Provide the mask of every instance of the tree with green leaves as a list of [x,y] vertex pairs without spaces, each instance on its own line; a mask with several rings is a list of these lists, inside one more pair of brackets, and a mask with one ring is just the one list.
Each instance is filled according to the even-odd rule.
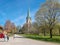
[[60,4],[56,1],[49,0],[45,2],[37,12],[35,16],[36,21],[41,27],[42,25],[44,29],[45,28],[49,30],[50,32],[50,38],[52,38],[52,31],[54,27],[59,21],[60,17],[59,18],[60,14]]

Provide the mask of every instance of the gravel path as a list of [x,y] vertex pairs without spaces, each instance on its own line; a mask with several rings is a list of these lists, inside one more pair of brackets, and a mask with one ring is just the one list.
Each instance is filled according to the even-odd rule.
[[47,42],[34,40],[30,39],[24,38],[21,36],[17,38],[10,37],[10,40],[7,42],[1,42],[0,40],[0,45],[60,45],[60,44]]

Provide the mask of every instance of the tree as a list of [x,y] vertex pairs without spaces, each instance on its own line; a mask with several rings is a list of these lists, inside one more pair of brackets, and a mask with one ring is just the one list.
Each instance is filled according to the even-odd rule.
[[4,32],[3,31],[3,27],[1,25],[0,27],[0,33]]
[[46,26],[48,30],[49,28],[50,34],[50,38],[52,38],[52,31],[54,27],[57,23],[58,22],[59,22],[60,17],[59,19],[60,13],[59,14],[60,10],[60,4],[57,2],[51,0],[47,0],[49,1],[46,1],[46,4],[45,2],[37,12],[35,16],[36,21],[41,27],[43,24],[43,28],[46,28]]
[[4,30],[7,30],[7,32],[11,32],[11,21],[9,20],[7,20],[4,27]]
[[21,26],[17,26],[17,32],[20,32],[21,30]]
[[14,23],[11,23],[11,31],[12,33],[16,33],[16,27]]
[[59,23],[54,27],[58,29],[58,32],[60,36],[60,23]]
[[25,34],[27,34],[28,33],[27,28],[27,26],[28,25],[24,24],[21,29],[21,32]]
[[16,32],[16,27],[14,23],[13,23],[9,20],[7,20],[4,26],[4,30],[7,30],[7,32],[12,33]]
[[31,31],[32,30],[34,34],[38,34],[38,36],[40,32],[38,24],[35,22],[33,22],[32,25]]
[[60,25],[58,25],[59,33],[60,36]]

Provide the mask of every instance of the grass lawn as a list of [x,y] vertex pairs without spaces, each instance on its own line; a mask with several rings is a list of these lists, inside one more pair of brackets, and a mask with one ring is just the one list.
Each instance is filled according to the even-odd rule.
[[60,43],[60,36],[53,36],[53,38],[51,38],[48,36],[44,36],[36,35],[26,34],[22,34],[24,37],[33,39],[38,40],[51,42],[55,42]]

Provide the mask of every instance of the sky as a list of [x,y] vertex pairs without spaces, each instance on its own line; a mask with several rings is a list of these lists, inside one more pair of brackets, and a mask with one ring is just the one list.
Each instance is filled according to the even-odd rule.
[[0,0],[0,25],[4,26],[5,22],[8,20],[9,20],[14,23],[15,23],[16,26],[21,25],[23,25],[26,21],[27,12],[30,7],[30,17],[32,18],[32,22],[34,22],[34,18],[35,14],[40,7],[41,5],[42,4],[46,1],[44,0]]

